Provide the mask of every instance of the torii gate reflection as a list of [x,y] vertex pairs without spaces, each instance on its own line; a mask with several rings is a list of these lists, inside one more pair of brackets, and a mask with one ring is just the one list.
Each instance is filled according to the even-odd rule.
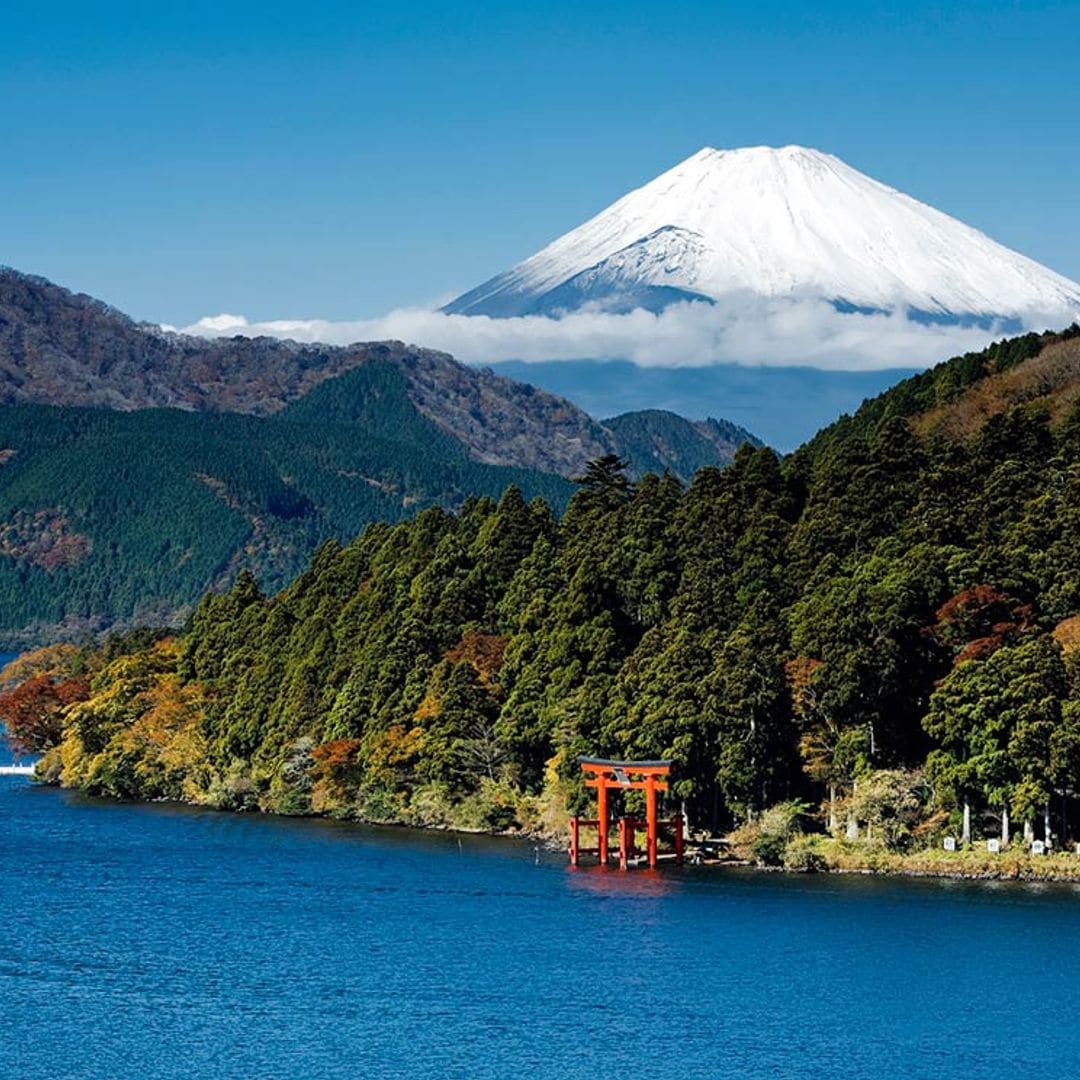
[[[644,790],[646,801],[646,818],[644,822],[626,816],[619,818],[619,869],[626,870],[634,853],[636,831],[644,826],[647,836],[647,859],[649,868],[655,868],[658,860],[657,792],[667,792],[671,761],[617,761],[579,756],[578,761],[587,778],[584,785],[597,790],[597,819],[583,819],[576,816],[570,819],[570,863],[578,867],[580,854],[597,854],[599,866],[607,866],[609,857],[608,790]],[[683,860],[683,821],[681,813],[672,818],[675,840],[674,852],[676,864],[681,865]],[[581,826],[596,826],[599,841],[596,848],[581,848],[580,843]]]

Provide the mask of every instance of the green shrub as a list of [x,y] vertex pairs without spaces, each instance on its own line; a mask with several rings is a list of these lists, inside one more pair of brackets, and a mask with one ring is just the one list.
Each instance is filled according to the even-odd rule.
[[785,869],[802,872],[825,872],[828,868],[828,862],[824,854],[817,849],[817,839],[810,836],[797,836],[790,841],[785,849],[783,863]]
[[762,833],[751,845],[751,852],[754,858],[761,866],[779,866],[784,865],[787,842],[785,838],[781,836]]

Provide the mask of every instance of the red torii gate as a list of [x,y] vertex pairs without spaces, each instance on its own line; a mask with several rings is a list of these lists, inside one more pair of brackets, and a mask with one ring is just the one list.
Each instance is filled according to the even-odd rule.
[[[671,761],[617,761],[579,756],[578,761],[587,778],[584,785],[597,790],[597,819],[583,819],[575,816],[570,819],[570,862],[577,867],[581,853],[597,854],[600,866],[607,866],[609,854],[608,790],[644,790],[646,797],[646,818],[644,823],[628,816],[619,819],[619,861],[621,869],[626,870],[634,848],[636,830],[644,826],[647,836],[647,855],[649,868],[655,868],[658,860],[657,837],[657,793],[669,790],[666,778],[670,773]],[[683,858],[683,816],[677,813],[673,819],[676,863],[681,865]],[[598,848],[583,849],[580,845],[580,827],[596,826],[598,834]]]

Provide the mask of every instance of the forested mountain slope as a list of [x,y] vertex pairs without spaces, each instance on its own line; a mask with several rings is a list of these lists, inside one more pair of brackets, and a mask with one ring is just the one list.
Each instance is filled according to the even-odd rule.
[[429,505],[457,508],[471,494],[497,495],[509,482],[563,506],[572,486],[551,474],[476,462],[459,443],[411,408],[400,369],[385,361],[373,361],[321,386],[271,418],[155,408],[130,412],[23,405],[0,406],[0,639],[11,645],[63,636],[76,639],[111,626],[181,620],[206,588],[225,588],[242,568],[252,571],[266,588],[280,589],[302,569],[322,540],[351,538],[372,520],[398,521]]
[[[822,801],[830,826],[843,816],[878,842],[911,845],[959,828],[963,805],[973,810],[973,831],[1007,829],[1010,815],[1059,837],[1076,834],[1074,792],[1080,788],[1080,411],[1069,403],[1080,380],[1079,328],[1064,335],[1029,335],[947,363],[873,400],[783,462],[766,448],[743,447],[728,470],[702,469],[688,486],[652,475],[633,488],[613,460],[596,463],[561,519],[511,487],[498,502],[471,500],[459,516],[431,508],[407,523],[371,526],[349,545],[326,544],[292,586],[268,599],[245,576],[229,594],[204,598],[185,637],[111,661],[84,656],[77,662],[97,672],[82,704],[66,707],[51,737],[64,740],[45,768],[68,783],[101,792],[428,823],[533,824],[581,803],[572,763],[578,753],[675,760],[675,792],[699,824],[742,822],[785,800]],[[979,419],[944,431],[941,417],[971,414]],[[74,677],[75,667],[55,662],[48,679]]]
[[72,406],[100,406],[125,410],[157,407],[270,416],[326,381],[370,363],[392,364],[402,375],[408,398],[417,411],[460,442],[477,461],[570,473],[591,457],[609,450],[603,431],[590,417],[565,400],[520,383],[461,365],[445,354],[390,342],[335,347],[259,338],[207,339],[166,332],[150,324],[139,324],[97,300],[12,270],[0,270],[0,401]]

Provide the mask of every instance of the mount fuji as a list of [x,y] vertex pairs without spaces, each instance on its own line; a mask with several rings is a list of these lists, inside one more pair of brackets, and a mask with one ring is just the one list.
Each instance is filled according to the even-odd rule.
[[795,146],[719,150],[706,147],[518,264],[440,308],[399,309],[380,318],[338,322],[307,318],[254,322],[232,315],[203,319],[186,331],[206,336],[270,336],[342,344],[391,338],[420,343],[568,398],[599,418],[659,408],[697,419],[728,416],[781,451],[792,449],[821,427],[919,369],[1025,330],[1059,330],[1080,319],[1080,285],[957,220],[858,171],[831,154]]
[[524,261],[455,299],[441,310],[448,314],[493,316],[560,315],[581,310],[621,313],[641,308],[655,312],[682,301],[722,302],[758,298],[770,301],[825,300],[841,313],[902,314],[916,322],[1008,327],[1063,324],[1080,314],[1080,286],[953,218],[858,171],[831,154],[796,146],[720,150],[706,148],[634,191]]

